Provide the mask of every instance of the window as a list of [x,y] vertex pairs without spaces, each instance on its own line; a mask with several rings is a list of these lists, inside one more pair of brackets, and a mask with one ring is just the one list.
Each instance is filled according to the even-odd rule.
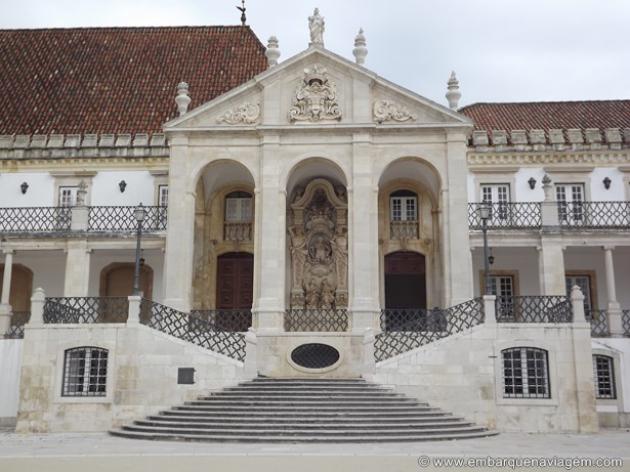
[[519,347],[507,349],[502,351],[504,389],[504,398],[550,398],[547,351],[537,348]]
[[168,207],[168,185],[159,185],[158,188],[158,206],[163,207]]
[[509,184],[481,184],[481,190],[482,202],[487,203],[492,203],[492,212],[490,218],[491,221],[504,220],[508,218],[509,207],[508,204],[510,201],[510,189]]
[[59,189],[59,206],[64,207],[72,207],[76,205],[77,200],[77,196],[78,186],[60,186]]
[[64,362],[62,388],[62,396],[72,397],[97,396],[106,396],[106,386],[108,350],[95,347],[79,347],[66,350],[64,357]]
[[616,397],[615,381],[614,376],[613,358],[605,355],[593,355],[593,366],[595,390],[596,398],[601,399],[615,399]]
[[566,293],[570,298],[571,291],[573,286],[577,285],[583,293],[584,297],[584,309],[587,316],[588,317],[593,307],[591,287],[591,276],[584,274],[585,275],[579,274],[581,275],[569,275],[565,276],[566,288]]
[[417,221],[417,195],[410,191],[403,190],[392,193],[390,199],[390,209],[391,221]]
[[556,198],[558,205],[559,216],[560,220],[576,224],[581,223],[584,219],[584,209],[582,204],[584,201],[584,185],[580,183],[578,184],[556,184]]
[[242,223],[251,222],[252,218],[252,196],[248,193],[238,191],[240,192],[233,192],[227,195],[225,203],[225,221],[231,223]]

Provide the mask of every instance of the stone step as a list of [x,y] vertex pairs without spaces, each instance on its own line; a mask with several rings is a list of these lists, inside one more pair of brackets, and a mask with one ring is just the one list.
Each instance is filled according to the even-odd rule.
[[[342,413],[346,411],[361,412],[388,412],[392,411],[405,412],[432,411],[437,411],[431,408],[418,406],[382,405],[372,407],[355,405],[346,405],[342,407],[335,405],[289,405],[267,406],[258,404],[255,408],[259,411],[286,413],[313,411],[317,410],[321,411]],[[186,405],[174,407],[175,410],[188,411],[251,411],[253,404],[242,404],[240,405]]]
[[279,395],[320,396],[358,396],[363,397],[367,396],[372,397],[405,397],[402,394],[385,390],[347,390],[325,389],[285,389],[269,390],[265,389],[237,390],[227,390],[217,392],[212,392],[208,395],[199,398],[210,398],[226,396],[249,396],[258,395],[275,396]]
[[[319,436],[341,435],[348,436],[379,436],[415,434],[420,433],[424,435],[475,432],[483,432],[484,428],[477,426],[455,426],[451,427],[441,426],[442,427],[424,428],[409,427],[384,429],[378,431],[366,428],[358,428],[354,427],[334,429],[328,429],[320,428],[316,430],[301,427],[293,428],[286,428],[281,431],[282,435],[289,436],[300,436],[317,434]],[[262,436],[279,433],[275,429],[263,427],[255,427],[247,429],[230,429],[177,427],[170,425],[165,427],[157,426],[126,425],[120,428],[127,431],[154,432],[170,433],[178,436],[185,435],[204,435],[208,434],[235,435],[258,435]]]
[[295,420],[291,422],[280,422],[270,421],[266,423],[251,422],[244,419],[240,422],[224,422],[219,420],[199,422],[192,421],[167,421],[150,419],[152,420],[138,420],[133,422],[134,426],[186,429],[246,429],[251,430],[260,428],[267,430],[298,430],[308,430],[312,429],[319,430],[336,430],[340,429],[355,430],[367,429],[372,431],[376,430],[425,429],[473,427],[472,423],[460,420],[454,421],[388,422],[357,423],[353,421],[346,421],[307,423]]
[[[379,409],[372,411],[333,411],[311,410],[296,412],[292,412],[291,417],[297,417],[305,419],[321,418],[326,419],[333,418],[337,418],[341,419],[346,418],[360,419],[383,418],[422,418],[430,416],[453,417],[450,413],[444,412],[438,409],[432,408],[425,411],[416,411],[412,412],[404,411],[391,411],[383,412]],[[180,410],[173,409],[160,412],[160,416],[208,418],[226,417],[233,418],[276,418],[279,416],[275,412],[257,411],[246,410],[238,411],[223,411],[215,412]]]
[[204,397],[184,403],[197,405],[206,404],[231,404],[238,403],[275,405],[280,404],[304,404],[308,405],[321,404],[328,404],[332,401],[336,403],[344,405],[353,404],[373,404],[376,402],[384,402],[388,404],[402,404],[425,405],[418,402],[414,399],[408,398],[401,396],[390,397],[374,396],[339,396],[331,395],[309,396],[306,395],[298,396],[286,394],[273,396],[261,395],[242,396],[238,395],[226,396]]
[[210,422],[238,424],[244,422],[252,424],[285,424],[298,422],[302,424],[333,424],[344,421],[359,425],[370,424],[404,424],[447,423],[463,421],[461,418],[445,414],[441,415],[406,415],[398,417],[389,415],[369,416],[327,415],[292,415],[289,419],[277,416],[263,416],[257,417],[245,414],[235,416],[221,415],[194,416],[188,415],[162,415],[151,415],[147,419],[151,421],[174,422],[210,423]]
[[413,442],[460,439],[469,439],[490,436],[498,434],[494,431],[468,432],[438,434],[430,435],[415,433],[404,435],[372,436],[352,436],[338,435],[322,436],[318,435],[304,436],[278,435],[278,434],[262,436],[258,434],[252,435],[229,435],[215,434],[193,435],[179,434],[175,436],[169,433],[157,432],[142,432],[119,429],[110,431],[111,435],[128,438],[139,439],[170,439],[196,441],[219,442],[273,443],[370,443],[393,442]]

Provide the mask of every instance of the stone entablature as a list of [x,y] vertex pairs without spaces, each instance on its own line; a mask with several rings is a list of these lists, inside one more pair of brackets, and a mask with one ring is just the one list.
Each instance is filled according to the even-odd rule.
[[468,144],[478,152],[493,152],[506,150],[519,151],[545,151],[552,150],[556,151],[575,150],[619,150],[630,146],[630,128],[608,128],[604,129],[590,128],[583,130],[577,129],[553,129],[545,130],[541,129],[521,130],[474,130]]
[[163,157],[169,155],[168,143],[164,134],[150,134],[82,134],[20,135],[0,135],[0,159],[22,159],[73,158],[89,157],[93,158],[104,157]]

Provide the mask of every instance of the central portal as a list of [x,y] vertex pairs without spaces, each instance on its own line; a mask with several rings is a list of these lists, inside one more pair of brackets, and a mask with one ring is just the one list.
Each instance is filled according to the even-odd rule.
[[385,308],[426,309],[426,277],[425,256],[418,253],[407,251],[400,251],[389,254],[385,258]]

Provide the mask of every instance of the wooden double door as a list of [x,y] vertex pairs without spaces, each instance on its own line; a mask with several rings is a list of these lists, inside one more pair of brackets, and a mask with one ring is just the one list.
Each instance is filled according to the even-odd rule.
[[253,270],[254,262],[253,255],[249,253],[234,252],[224,254],[218,257],[217,268],[217,280],[216,309],[227,309],[248,310],[252,308],[253,294]]
[[425,309],[427,304],[426,297],[426,273],[425,256],[418,253],[406,251],[401,251],[388,254],[385,258],[385,304],[386,308],[412,309]]

